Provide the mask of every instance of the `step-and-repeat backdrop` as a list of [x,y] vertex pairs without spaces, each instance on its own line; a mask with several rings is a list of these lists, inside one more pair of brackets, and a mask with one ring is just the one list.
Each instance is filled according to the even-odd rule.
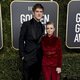
[[3,39],[2,28],[2,20],[1,9],[1,3],[0,5],[0,50],[3,46]]
[[67,18],[66,31],[66,44],[68,48],[73,49],[79,49],[80,47],[80,1],[71,1],[68,3],[67,10]]
[[[17,50],[18,50],[19,46],[19,38],[20,30],[21,26],[24,21],[28,21],[28,20],[32,19],[32,9],[33,5],[35,5],[37,3],[41,3],[43,5],[44,9],[45,9],[43,18],[41,20],[42,24],[44,24],[45,26],[46,22],[51,21],[55,23],[56,28],[55,35],[58,36],[58,24],[59,10],[59,6],[57,2],[53,1],[13,1],[12,3],[11,1],[10,7],[11,23],[11,31],[12,47]],[[74,1],[70,1],[67,6],[67,11],[66,26],[66,38],[65,43],[66,41],[66,46],[71,49],[79,49],[80,47],[80,1],[72,0]],[[3,33],[2,28],[2,23],[1,8],[1,4],[0,6],[0,50],[3,46],[3,36],[2,31]]]
[[53,1],[54,2],[48,1],[43,1],[45,2],[41,1],[30,1],[32,2],[28,1],[18,1],[20,2],[16,1],[13,1],[10,6],[11,18],[11,31],[12,35],[11,33],[12,37],[11,35],[12,39],[12,44],[13,48],[18,49],[19,47],[19,35],[21,26],[24,21],[28,21],[28,20],[32,19],[32,9],[33,5],[36,5],[34,4],[39,3],[43,5],[44,9],[44,15],[42,19],[41,20],[42,24],[46,24],[46,22],[50,21],[54,22],[56,27],[56,32],[55,33],[58,37],[58,19],[59,11],[59,7],[57,3]]

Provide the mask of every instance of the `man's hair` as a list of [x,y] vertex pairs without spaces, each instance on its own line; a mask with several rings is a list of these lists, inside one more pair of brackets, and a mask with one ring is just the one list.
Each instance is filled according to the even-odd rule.
[[46,27],[48,25],[53,25],[55,27],[54,23],[49,21],[49,22],[46,23]]
[[38,3],[34,5],[32,9],[33,12],[38,8],[42,9],[44,12],[44,7],[40,4]]

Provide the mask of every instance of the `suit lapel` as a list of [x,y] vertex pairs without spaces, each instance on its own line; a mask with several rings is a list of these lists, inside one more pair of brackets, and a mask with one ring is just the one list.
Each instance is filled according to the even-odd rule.
[[33,18],[31,21],[31,31],[33,39],[36,39],[36,36],[35,25],[33,21]]

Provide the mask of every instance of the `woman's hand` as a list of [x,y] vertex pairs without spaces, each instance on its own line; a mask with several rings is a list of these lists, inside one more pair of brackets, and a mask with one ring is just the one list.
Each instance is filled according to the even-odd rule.
[[61,68],[59,67],[57,67],[56,70],[58,74],[61,73]]
[[48,55],[54,55],[56,53],[54,52],[47,52]]

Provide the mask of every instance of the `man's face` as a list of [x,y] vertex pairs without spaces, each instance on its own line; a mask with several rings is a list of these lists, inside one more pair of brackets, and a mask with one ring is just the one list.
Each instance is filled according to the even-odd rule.
[[33,15],[36,20],[40,20],[42,18],[43,14],[43,10],[41,8],[37,8],[33,13]]

